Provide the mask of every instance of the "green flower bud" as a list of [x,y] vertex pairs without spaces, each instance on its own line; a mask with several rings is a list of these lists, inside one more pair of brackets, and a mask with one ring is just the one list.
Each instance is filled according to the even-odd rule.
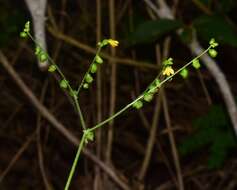
[[149,88],[148,93],[152,93],[153,94],[157,92],[157,86],[154,84],[150,85],[148,88],[148,90]]
[[133,104],[133,106],[134,108],[139,109],[143,106],[143,102],[139,100],[137,101]]
[[214,58],[217,56],[218,52],[214,49],[209,49],[209,55]]
[[27,21],[25,24],[24,32],[28,33],[29,31],[30,33],[30,21]]
[[27,38],[27,36],[28,36],[26,32],[21,32],[20,35],[21,38]]
[[108,45],[109,41],[108,43],[108,39],[104,39],[103,41],[98,43],[98,44],[100,47],[104,47],[104,46]]
[[158,87],[160,86],[160,80],[159,79],[155,79],[155,82],[154,82],[157,88]]
[[47,61],[48,58],[46,53],[42,52],[39,54],[39,58],[40,62],[44,62]]
[[94,133],[91,131],[85,130],[83,131],[85,135],[85,143],[89,143],[87,142],[92,141],[94,140]]
[[42,51],[40,47],[38,46],[36,46],[35,51],[35,55],[39,55],[41,52]]
[[187,69],[185,67],[180,73],[180,74],[185,80],[187,78],[189,73]]
[[144,98],[143,99],[147,102],[148,102],[152,101],[153,97],[153,94],[151,93],[146,93],[145,95],[144,93]]
[[49,72],[53,72],[57,69],[56,65],[53,64],[49,66],[48,70]]
[[76,90],[72,90],[72,92],[70,89],[69,95],[73,97],[77,97],[78,94]]
[[103,59],[98,55],[96,55],[95,60],[97,63],[102,64],[103,63]]
[[90,70],[91,73],[96,73],[97,69],[97,65],[96,64],[92,64]]
[[165,66],[169,66],[173,64],[173,59],[171,58],[169,58],[163,62],[164,67]]
[[68,86],[68,81],[64,79],[60,81],[60,87],[64,89],[66,89]]
[[85,77],[85,81],[88,83],[91,83],[93,81],[93,77],[88,73]]
[[199,69],[201,67],[200,63],[198,59],[194,59],[192,62],[192,66],[196,69]]
[[217,47],[218,45],[218,43],[216,42],[214,38],[213,38],[209,41],[209,45],[213,48]]
[[88,83],[84,83],[83,86],[84,89],[88,89],[89,87]]
[[100,46],[101,46],[101,42],[98,42],[97,45]]

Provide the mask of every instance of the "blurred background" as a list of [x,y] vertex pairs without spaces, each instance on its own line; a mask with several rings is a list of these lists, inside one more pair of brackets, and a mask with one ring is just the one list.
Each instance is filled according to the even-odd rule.
[[174,61],[174,69],[177,70],[207,47],[210,39],[214,37],[219,44],[217,57],[214,59],[206,55],[200,59],[201,65],[199,71],[189,66],[187,78],[178,75],[168,82],[150,103],[146,103],[141,110],[130,109],[96,132],[95,141],[88,143],[79,161],[70,189],[91,190],[168,190],[172,189],[211,190],[237,190],[237,151],[237,116],[235,100],[237,93],[237,73],[236,69],[237,59],[237,0],[89,0],[64,0],[52,1],[40,0],[34,1],[0,0],[0,149],[0,189],[6,190],[17,189],[22,190],[35,189],[63,189],[73,161],[82,132],[78,116],[70,97],[58,85],[59,76],[47,72],[47,63],[40,65],[34,54],[34,44],[29,40],[20,38],[19,34],[22,30],[26,21],[31,20],[32,28],[31,32],[47,51],[63,72],[72,86],[77,87],[88,68],[96,51],[96,44],[103,39],[111,38],[119,41],[119,47],[103,49],[101,56],[105,61],[94,77],[94,81],[88,90],[82,90],[79,99],[86,122],[87,127],[91,127],[107,118],[139,96],[159,73],[163,60],[172,57]]

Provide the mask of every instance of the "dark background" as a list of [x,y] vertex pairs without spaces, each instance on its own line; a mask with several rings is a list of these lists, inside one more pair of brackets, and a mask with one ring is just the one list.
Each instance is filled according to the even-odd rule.
[[[100,132],[96,131],[96,140],[86,145],[90,155],[95,155],[96,162],[82,154],[70,189],[90,190],[145,189],[149,190],[168,189],[182,189],[182,182],[185,189],[197,190],[202,189],[237,189],[237,170],[236,152],[237,144],[232,124],[219,86],[208,69],[202,64],[199,71],[189,66],[189,76],[185,79],[178,75],[165,85],[164,93],[157,95],[152,102],[145,104],[141,110],[130,109],[114,120],[113,126],[105,125]],[[198,41],[204,49],[208,47],[208,42],[213,36],[218,42],[218,55],[214,61],[225,76],[235,99],[237,92],[236,68],[237,60],[237,13],[237,0],[195,0],[167,1],[168,6],[175,9],[175,20],[171,21],[157,18],[155,14],[144,1],[120,0],[114,2],[115,12],[109,6],[109,1],[101,0],[101,32],[100,39],[111,38],[111,26],[115,31],[115,39],[121,43],[114,50],[106,48],[102,51],[111,57],[105,57],[98,77],[94,76],[94,81],[90,88],[81,92],[79,100],[88,127],[94,126],[100,119],[105,120],[110,114],[111,96],[116,95],[114,112],[129,103],[144,90],[159,72],[160,61],[171,56],[174,60],[174,70],[178,69],[194,57],[188,46],[194,38],[193,33],[196,33]],[[4,67],[0,63],[0,189],[63,189],[76,152],[76,146],[47,119],[31,102]],[[80,123],[70,99],[60,88],[57,81],[57,76],[39,69],[34,52],[34,44],[29,40],[22,39],[18,36],[31,16],[24,1],[12,0],[0,0],[0,49],[16,72],[37,98],[60,123],[79,139],[82,134]],[[98,1],[90,0],[60,0],[48,2],[46,12],[46,31],[48,51],[75,89],[93,58],[99,34],[97,9]],[[151,151],[144,174],[141,178],[141,167]],[[111,84],[116,77],[116,87],[111,90]],[[116,64],[117,68],[113,79],[112,68]],[[112,150],[108,152],[108,142],[112,142]],[[98,167],[98,161],[105,164],[105,168]],[[101,103],[98,107],[98,96],[101,92]],[[152,126],[154,118],[158,119],[157,124]],[[115,21],[110,21],[111,14],[115,16]],[[176,34],[176,30],[182,30],[181,35]],[[112,128],[112,140],[108,138]],[[111,171],[115,177],[110,176]],[[150,141],[153,134],[154,140]],[[110,59],[115,56],[116,60]],[[152,150],[149,145],[153,145]]]

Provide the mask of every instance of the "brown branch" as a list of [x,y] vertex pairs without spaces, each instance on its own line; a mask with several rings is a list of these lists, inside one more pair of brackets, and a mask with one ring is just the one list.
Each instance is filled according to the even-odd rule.
[[206,6],[205,6],[204,2],[203,4],[200,0],[192,0],[192,1],[199,9],[205,13],[205,14],[210,15],[212,14],[212,11]]
[[178,152],[176,145],[175,139],[172,128],[169,111],[168,107],[167,100],[165,93],[165,89],[161,89],[161,91],[160,92],[162,97],[163,103],[164,116],[165,118],[166,124],[168,131],[168,135],[171,146],[171,151],[173,156],[175,168],[177,173],[178,184],[179,186],[179,190],[184,190],[184,184],[183,179],[180,162]]
[[20,157],[28,147],[32,141],[33,141],[35,137],[36,131],[34,132],[29,136],[25,142],[19,149],[15,155],[11,160],[10,162],[4,171],[1,173],[0,178],[0,183],[2,182],[4,178],[13,166],[15,163]]
[[[109,115],[113,115],[115,111],[116,101],[116,94],[117,76],[117,66],[115,61],[111,60],[110,59],[111,67],[110,86],[110,98]],[[116,24],[115,17],[115,9],[114,0],[108,0],[109,8],[109,16],[110,34],[112,39],[116,39],[116,33],[115,22]],[[112,148],[113,142],[113,137],[114,131],[113,127],[114,121],[113,119],[109,124],[108,132],[108,136],[106,152],[106,162],[112,164],[111,159]],[[110,48],[111,54],[111,56],[114,57],[116,56],[116,49],[112,47]]]
[[[45,15],[47,0],[25,0],[25,1],[32,16],[33,21],[33,25],[35,38],[36,39],[39,44],[40,42],[41,47],[46,51],[47,47],[46,43],[45,30]],[[47,61],[42,63],[43,62],[38,61],[38,64],[39,68],[43,70],[47,68],[48,67],[48,63]]]
[[[53,187],[48,178],[45,169],[44,164],[44,160],[42,147],[41,140],[41,123],[42,119],[40,113],[38,113],[37,116],[36,128],[37,134],[37,139],[36,143],[38,154],[39,167],[40,169],[43,180],[46,190],[52,190],[53,188]],[[44,83],[41,94],[40,101],[43,104],[45,97],[45,95],[47,91],[48,84],[48,80],[47,79]]]
[[[48,31],[56,38],[62,40],[67,43],[78,48],[83,50],[89,53],[94,54],[96,53],[96,49],[93,48],[71,37],[58,31],[51,27],[48,27]],[[135,66],[135,67],[151,69],[156,70],[158,69],[157,66],[146,62],[140,62],[136,61],[126,58],[120,58],[111,56],[106,53],[101,53],[101,55],[103,58],[111,60],[113,62],[114,62],[130,66]]]
[[[97,123],[100,123],[102,120],[102,79],[103,81],[101,67],[98,67],[97,73],[96,76],[96,98],[97,118]],[[96,0],[96,35],[97,43],[101,41],[101,35],[102,31],[101,26],[101,17],[102,19],[101,11],[102,13],[101,6],[101,0]],[[102,173],[99,167],[95,165],[95,174],[93,188],[95,190],[102,190],[103,188],[103,184],[102,177],[101,173]],[[96,154],[99,159],[101,159],[102,147],[102,132],[99,128],[96,134],[96,143],[97,141],[96,148]]]
[[141,181],[143,180],[147,172],[147,171],[150,161],[153,150],[154,144],[155,144],[156,136],[157,127],[159,122],[160,116],[161,102],[161,98],[160,94],[159,94],[156,99],[155,111],[154,112],[152,124],[149,134],[149,138],[146,145],[146,151],[145,156],[143,161],[142,166],[140,170],[138,179]]

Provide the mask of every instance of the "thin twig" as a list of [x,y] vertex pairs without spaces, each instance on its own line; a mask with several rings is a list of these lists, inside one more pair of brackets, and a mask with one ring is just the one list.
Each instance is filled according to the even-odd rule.
[[[139,173],[138,178],[141,181],[143,181],[145,176],[147,172],[151,157],[155,143],[156,139],[156,133],[160,117],[161,106],[161,102],[162,100],[160,94],[158,94],[158,96],[156,98],[156,103],[155,105],[151,128],[149,126],[149,137],[147,141],[146,147],[146,151],[145,156],[143,160],[142,166]],[[156,56],[156,60],[158,67],[161,62],[161,58],[159,48],[160,50],[159,45],[156,45],[155,48]],[[146,122],[145,118],[144,119]],[[169,49],[168,47],[167,49]]]
[[[93,48],[67,35],[55,30],[54,28],[50,27],[48,27],[48,31],[55,37],[58,39],[60,39],[69,44],[85,51],[89,53],[94,54],[96,53],[96,49]],[[127,58],[123,58],[113,57],[109,55],[106,53],[101,53],[101,55],[103,58],[111,60],[117,63],[118,63],[130,66],[134,66],[140,68],[145,68],[150,69],[157,70],[157,66],[154,65],[150,63],[144,62],[140,62],[132,60]]]
[[168,134],[171,145],[171,149],[173,157],[176,170],[178,179],[179,186],[179,190],[184,190],[184,184],[181,169],[178,153],[177,149],[174,135],[172,130],[170,118],[169,113],[167,101],[165,93],[165,92],[164,88],[163,90],[159,92],[162,93],[163,105],[164,113],[166,124],[168,130]]
[[0,178],[0,183],[2,182],[5,177],[14,165],[16,162],[28,147],[33,140],[35,139],[36,131],[32,133],[27,139],[24,143],[19,149],[12,159],[11,160],[10,162],[4,171],[1,173]]
[[[113,115],[115,111],[116,101],[116,93],[117,75],[117,67],[114,61],[111,60],[110,62],[112,63],[111,68],[110,87],[110,100],[109,115]],[[110,30],[110,34],[112,39],[116,39],[116,35],[115,22],[116,24],[115,17],[115,9],[114,0],[110,0],[108,1],[109,5],[109,16]],[[109,124],[108,133],[108,137],[106,153],[106,162],[111,164],[111,156],[113,140],[113,120],[111,120]],[[111,56],[116,56],[116,49],[111,47],[110,49],[111,53]]]
[[197,73],[202,87],[207,100],[208,105],[212,105],[212,101],[211,97],[209,93],[206,85],[201,72],[198,70],[197,69]]
[[[101,122],[102,118],[102,80],[101,67],[98,67],[96,78],[96,96],[97,116],[97,121],[98,123]],[[96,0],[96,35],[97,43],[101,41],[101,17],[102,19],[101,10],[101,0]],[[102,187],[101,171],[99,167],[95,165],[95,173],[94,184],[93,186],[94,190],[102,190],[103,186]],[[101,155],[102,135],[102,131],[99,129],[96,134],[96,154],[99,159],[101,159]]]
[[204,3],[199,0],[192,0],[192,1],[199,9],[205,13],[205,14],[210,15],[212,14],[212,12],[207,6],[206,7]]
[[[36,126],[37,134],[37,145],[38,155],[39,165],[45,187],[47,190],[51,190],[53,189],[51,184],[48,179],[45,169],[44,165],[44,161],[42,148],[41,141],[41,116],[39,113],[37,116],[37,122]],[[47,89],[48,85],[48,81],[47,79],[44,83],[43,88],[41,94],[40,101],[43,103]]]
[[147,171],[150,161],[153,150],[154,144],[155,144],[156,136],[157,127],[159,122],[160,114],[161,102],[161,98],[160,94],[159,94],[156,99],[156,103],[154,111],[152,125],[149,134],[149,136],[146,147],[146,151],[145,156],[143,161],[142,166],[139,173],[138,178],[141,182],[143,180],[147,172]]

